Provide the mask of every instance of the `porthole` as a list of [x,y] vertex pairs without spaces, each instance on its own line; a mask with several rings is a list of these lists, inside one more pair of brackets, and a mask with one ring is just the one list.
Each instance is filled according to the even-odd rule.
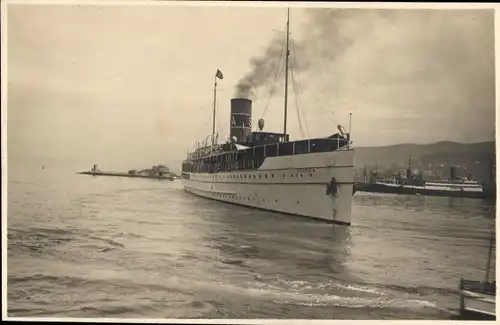
[[258,175],[259,177],[260,180],[262,175],[261,176],[260,174]]
[[297,204],[299,204],[299,201],[297,201]]
[[279,202],[277,201],[279,200],[275,199],[275,203]]
[[313,175],[312,173],[309,174],[311,178]]
[[303,177],[303,174],[300,174],[301,177]]
[[291,175],[292,179],[294,176],[292,173]]
[[286,179],[286,175],[285,174],[282,175],[284,179],[285,177]]
[[268,178],[267,172],[265,175],[265,178]]
[[253,178],[256,179],[256,175],[254,173]]
[[274,174],[271,174],[271,177],[274,178]]

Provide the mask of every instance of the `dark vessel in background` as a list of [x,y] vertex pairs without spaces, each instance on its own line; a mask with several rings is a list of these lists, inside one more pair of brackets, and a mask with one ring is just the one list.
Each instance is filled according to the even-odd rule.
[[474,198],[483,199],[492,199],[496,198],[496,181],[492,181],[489,185],[483,182],[483,184],[476,181],[459,179],[456,174],[456,167],[450,166],[450,176],[448,181],[430,182],[423,179],[422,172],[415,175],[412,173],[411,158],[406,173],[405,179],[399,174],[393,179],[379,180],[377,173],[371,173],[367,182],[365,169],[365,182],[355,184],[356,191],[365,192],[385,193],[409,195],[418,195],[448,197]]
[[483,191],[484,195],[484,199],[494,202],[496,202],[497,193],[495,192],[497,191],[496,184],[496,163],[495,157],[494,157],[490,159],[490,179],[482,182]]

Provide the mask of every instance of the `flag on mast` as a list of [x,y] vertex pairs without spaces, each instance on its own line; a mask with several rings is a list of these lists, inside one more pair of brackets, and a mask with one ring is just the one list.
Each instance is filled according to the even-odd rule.
[[222,80],[223,78],[223,73],[218,69],[217,68],[216,77]]

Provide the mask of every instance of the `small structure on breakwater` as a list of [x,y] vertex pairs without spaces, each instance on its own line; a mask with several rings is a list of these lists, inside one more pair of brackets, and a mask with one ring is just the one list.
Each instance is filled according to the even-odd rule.
[[129,170],[128,172],[102,171],[97,165],[93,165],[92,169],[88,171],[80,172],[78,174],[88,175],[95,176],[110,176],[119,177],[140,178],[159,179],[164,180],[168,180],[172,181],[176,178],[174,174],[170,172],[169,168],[163,165],[152,166],[152,168],[140,170]]

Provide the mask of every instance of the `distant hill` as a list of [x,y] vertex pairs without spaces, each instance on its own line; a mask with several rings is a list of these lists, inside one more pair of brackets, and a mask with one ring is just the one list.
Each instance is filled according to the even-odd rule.
[[466,144],[451,142],[439,142],[431,144],[401,144],[379,147],[355,147],[355,167],[357,170],[357,175],[361,175],[365,165],[368,170],[374,170],[376,167],[379,172],[387,174],[392,174],[407,168],[409,157],[411,157],[412,164],[412,168],[426,172],[430,175],[440,175],[449,176],[449,167],[454,166],[458,167],[458,176],[469,176],[469,173],[473,178],[486,179],[492,178],[490,171],[495,161],[495,141],[478,143]]

